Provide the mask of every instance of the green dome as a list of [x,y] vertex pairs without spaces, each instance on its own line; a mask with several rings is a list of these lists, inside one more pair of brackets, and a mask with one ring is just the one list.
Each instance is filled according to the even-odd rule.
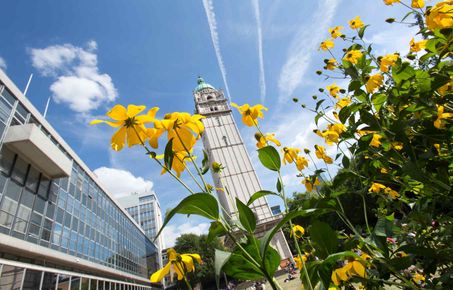
[[197,82],[198,85],[197,86],[194,90],[196,92],[200,91],[207,88],[214,89],[216,89],[213,86],[207,83],[205,83],[204,79],[202,77],[198,77]]

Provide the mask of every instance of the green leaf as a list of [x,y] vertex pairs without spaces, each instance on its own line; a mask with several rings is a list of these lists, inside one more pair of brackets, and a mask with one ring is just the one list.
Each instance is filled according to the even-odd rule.
[[364,34],[364,33],[366,29],[369,25],[364,25],[366,26],[361,27],[358,32],[358,36],[361,38],[363,38]]
[[209,165],[209,158],[206,150],[203,150],[203,154],[202,167],[201,169],[202,175],[206,174],[209,170],[210,166]]
[[328,224],[320,221],[314,221],[311,226],[310,231],[310,236],[314,247],[321,258],[325,258],[331,254],[336,252],[338,247],[338,243],[337,234]]
[[215,249],[215,277],[216,281],[217,289],[220,289],[220,274],[223,267],[230,257],[232,253]]
[[323,112],[319,112],[319,114],[318,112],[314,119],[315,120],[315,124],[318,125],[318,122],[321,117],[325,115],[324,114]]
[[399,67],[396,69],[395,70],[396,66],[392,70],[392,74],[394,81],[398,84],[405,80],[407,80],[411,78],[415,75],[415,71],[408,62],[403,62],[400,67]]
[[226,234],[226,232],[224,228],[220,222],[218,221],[214,221],[213,223],[212,221],[208,232],[207,241],[210,242],[214,240],[215,238]]
[[326,99],[323,99],[319,101],[316,103],[315,111],[319,111],[318,110],[320,106],[325,100]]
[[342,159],[342,164],[344,168],[348,168],[350,163],[350,160],[349,159],[345,154]]
[[278,171],[281,167],[280,155],[279,154],[277,150],[272,146],[267,146],[260,149],[258,149],[258,156],[262,164],[267,168],[274,171]]
[[342,108],[339,113],[339,118],[340,120],[343,124],[346,123],[347,120],[351,113],[351,110],[349,106],[346,106]]
[[393,236],[393,233],[392,228],[393,222],[392,222],[387,219],[388,218],[383,217],[379,218],[374,228],[374,233],[376,236],[380,236],[385,237]]
[[[250,258],[240,251],[237,247],[223,267],[223,271],[228,275],[236,279],[245,280],[254,280],[263,279],[264,275],[263,271],[256,265],[252,261]],[[256,244],[249,241],[245,244],[240,244],[252,258],[257,261],[260,261],[261,259],[259,252],[256,248]],[[256,240],[253,236],[254,242],[256,242]]]
[[256,228],[256,218],[253,212],[248,206],[243,203],[237,198],[236,199],[236,203],[239,214],[239,219],[242,225],[248,232],[252,234]]
[[211,220],[219,220],[219,208],[218,203],[215,197],[209,194],[205,193],[195,193],[197,194],[190,195],[185,198],[174,208],[167,213],[164,220],[163,224],[161,228],[154,239],[155,241],[166,225],[171,219],[175,214],[192,214],[201,216],[207,218]]
[[[276,193],[271,191],[264,190],[260,190],[260,191],[255,192],[250,198],[247,203],[247,206],[251,205],[254,201],[262,197],[269,195],[272,195],[281,196]],[[277,185],[277,189],[278,189],[279,181],[278,179]]]
[[277,181],[276,188],[279,193],[281,193],[283,188],[283,186],[280,178],[278,178]]
[[166,167],[170,170],[171,169],[174,156],[174,154],[172,148],[173,138],[171,138],[168,142],[165,147],[164,156],[164,163]]
[[264,265],[267,273],[272,277],[275,273],[277,269],[280,264],[281,258],[278,252],[271,246],[267,252],[264,261]]
[[431,90],[431,77],[429,73],[425,71],[421,70],[417,70],[415,73],[416,79],[416,85],[419,90],[419,92],[423,93],[424,92],[430,92]]
[[387,95],[385,94],[374,94],[371,98],[371,100],[377,112],[378,111],[379,111],[382,106],[386,101],[387,99]]

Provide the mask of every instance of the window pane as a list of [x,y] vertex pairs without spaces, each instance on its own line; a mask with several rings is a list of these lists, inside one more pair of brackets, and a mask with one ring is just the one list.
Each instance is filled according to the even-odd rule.
[[46,178],[42,176],[41,175],[41,179],[39,184],[38,195],[42,196],[43,198],[47,199],[48,192],[50,181]]
[[72,276],[71,281],[71,290],[79,290],[80,284],[80,277],[76,277]]
[[46,204],[45,200],[38,196],[37,196],[35,200],[34,206],[33,207],[34,211],[39,212],[41,214],[43,214],[45,208],[45,204]]
[[17,207],[17,202],[9,197],[7,196],[5,196],[2,201],[0,208],[0,210],[2,210],[13,215],[15,215]]
[[17,157],[15,162],[11,177],[21,184],[24,184],[26,175],[28,168],[28,163],[27,163],[22,159],[19,157]]
[[14,230],[21,233],[25,233],[26,227],[28,222],[24,220],[17,218],[16,218],[14,226]]
[[23,268],[16,267],[8,265],[3,265],[2,271],[0,279],[0,289],[4,289],[19,290],[22,282],[23,272]]
[[55,290],[57,281],[57,274],[46,272],[44,275],[42,290]]
[[82,278],[81,283],[81,289],[83,290],[87,290],[89,287],[89,279],[87,278]]
[[39,289],[42,273],[41,271],[27,269],[25,275],[23,285],[23,289],[26,290],[32,290]]
[[38,187],[40,173],[34,168],[31,165],[30,168],[27,178],[26,185],[34,194],[37,190],[37,185]]
[[9,175],[12,167],[15,155],[14,153],[4,146],[3,146],[1,150],[0,157],[0,170],[6,174]]
[[[9,214],[2,211],[0,211],[0,225],[5,227],[7,228],[11,228],[13,220],[13,216]],[[1,290],[1,286],[0,288]]]
[[58,285],[58,289],[69,289],[70,280],[70,276],[65,275],[61,274],[59,276]]
[[17,183],[10,181],[9,181],[6,188],[4,195],[10,197],[12,200],[17,201],[19,200],[20,194],[22,189]]

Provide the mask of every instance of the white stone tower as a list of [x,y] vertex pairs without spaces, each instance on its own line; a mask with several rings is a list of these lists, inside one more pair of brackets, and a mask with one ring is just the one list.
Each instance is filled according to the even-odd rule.
[[[227,216],[237,219],[237,213],[235,207],[235,198],[240,199],[243,203],[247,203],[252,194],[262,189],[261,186],[235,122],[228,101],[225,97],[222,90],[218,90],[206,83],[199,76],[198,85],[193,92],[196,108],[196,113],[203,115],[206,117],[203,121],[205,128],[202,138],[204,147],[208,154],[211,162],[217,162],[222,164],[225,168],[220,175],[216,174],[211,171],[216,188],[226,188],[228,192],[217,191],[219,200],[225,211]],[[265,198],[260,198],[250,206],[257,219],[257,231],[258,236],[262,235],[279,221],[280,216],[273,216],[269,206]],[[278,251],[282,259],[291,258],[293,257],[283,234],[280,230],[273,239],[272,244]]]

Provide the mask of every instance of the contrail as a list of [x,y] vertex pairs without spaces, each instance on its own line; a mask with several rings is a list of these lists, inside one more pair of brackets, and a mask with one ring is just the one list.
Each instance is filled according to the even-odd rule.
[[265,78],[264,63],[263,56],[262,35],[262,31],[260,15],[259,2],[258,0],[252,0],[252,5],[254,10],[255,18],[257,26],[258,44],[259,67],[260,73],[259,79],[260,84],[260,88],[261,102],[264,103],[266,95],[266,85]]
[[227,81],[226,74],[226,70],[224,65],[222,56],[220,48],[218,35],[217,28],[217,24],[215,16],[213,3],[212,0],[203,0],[203,4],[206,14],[210,30],[212,43],[214,48],[217,59],[218,64],[221,72],[225,87],[226,92],[229,100],[231,101],[231,98]]
[[325,0],[317,2],[319,3],[318,8],[312,17],[310,24],[301,27],[299,31],[296,34],[290,46],[286,62],[281,71],[278,84],[279,88],[279,102],[284,103],[294,92],[301,83],[306,72],[310,65],[313,51],[314,52],[325,35],[328,27],[336,12],[336,8],[341,0]]

